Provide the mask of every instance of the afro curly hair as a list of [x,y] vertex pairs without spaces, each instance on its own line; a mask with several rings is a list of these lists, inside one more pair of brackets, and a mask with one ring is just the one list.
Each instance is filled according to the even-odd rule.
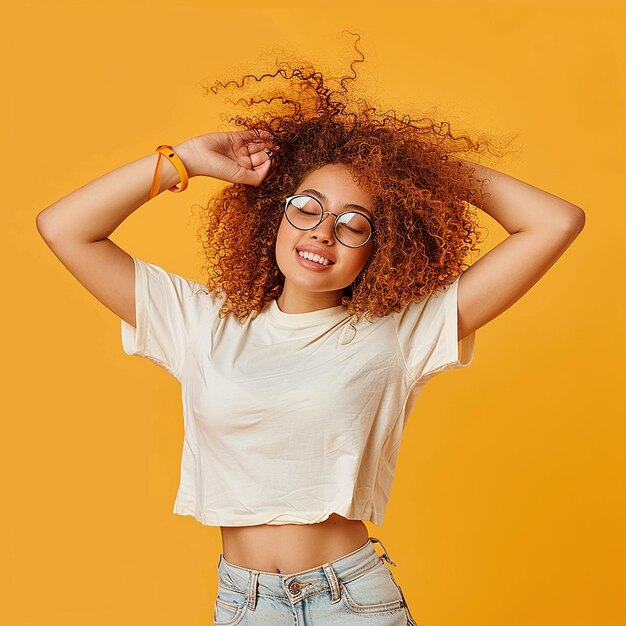
[[[473,206],[479,206],[483,182],[472,177],[474,171],[449,155],[491,150],[494,143],[451,134],[449,122],[436,123],[428,117],[414,120],[407,114],[400,119],[394,111],[379,113],[362,98],[351,98],[344,83],[357,77],[352,65],[365,59],[358,49],[362,59],[351,63],[352,77],[341,77],[338,89],[331,89],[322,73],[306,61],[292,67],[288,62],[280,63],[275,74],[246,74],[241,81],[215,82],[210,92],[233,85],[243,88],[249,77],[259,82],[279,76],[288,82],[258,98],[240,98],[247,106],[264,105],[263,115],[252,117],[237,115],[226,120],[244,129],[269,132],[280,149],[274,156],[271,174],[259,185],[230,184],[211,197],[201,213],[202,224],[199,236],[205,252],[208,290],[226,298],[219,317],[234,313],[241,324],[249,315],[253,317],[282,292],[285,279],[276,262],[275,243],[283,212],[279,210],[285,197],[293,192],[308,173],[327,164],[344,164],[374,200],[374,249],[355,281],[345,288],[341,303],[354,324],[364,317],[384,316],[449,285],[468,265],[463,261],[469,252],[478,250],[480,226]],[[289,111],[274,109],[277,104]]]

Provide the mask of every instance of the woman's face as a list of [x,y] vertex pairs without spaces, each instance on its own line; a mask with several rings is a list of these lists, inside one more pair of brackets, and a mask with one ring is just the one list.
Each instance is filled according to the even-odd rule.
[[[306,312],[339,305],[345,288],[350,285],[359,274],[372,253],[374,246],[373,236],[364,246],[356,248],[346,247],[334,237],[334,216],[326,214],[320,224],[312,230],[303,231],[292,226],[283,214],[276,240],[276,258],[279,269],[285,277],[284,289],[277,301],[282,311],[293,313]],[[369,215],[374,224],[374,203],[371,196],[356,184],[349,169],[341,164],[328,164],[310,173],[290,195],[305,193],[319,199],[324,209],[338,215],[347,210],[354,209]],[[308,245],[321,249],[320,254],[333,263],[321,269],[312,268],[301,262],[297,249]],[[361,209],[343,207],[347,204],[361,205]]]

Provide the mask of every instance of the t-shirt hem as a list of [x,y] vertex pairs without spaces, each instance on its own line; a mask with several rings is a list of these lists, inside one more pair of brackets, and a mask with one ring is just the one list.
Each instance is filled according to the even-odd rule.
[[[218,516],[207,512],[203,512],[196,507],[194,502],[177,502],[174,507],[173,513],[178,515],[185,516],[189,515],[193,517],[203,525],[212,526],[242,526],[268,524],[278,516],[276,514],[251,516],[249,515],[236,520],[231,518],[222,519]],[[292,524],[311,524],[323,521],[332,513],[336,513],[350,519],[357,519],[363,521],[368,521],[377,526],[382,526],[384,515],[373,511],[369,515],[363,512],[363,515],[347,516],[351,515],[346,507],[337,506],[322,514],[312,513],[308,516],[311,521],[305,521],[308,514],[302,514],[300,521],[288,521],[273,525]]]

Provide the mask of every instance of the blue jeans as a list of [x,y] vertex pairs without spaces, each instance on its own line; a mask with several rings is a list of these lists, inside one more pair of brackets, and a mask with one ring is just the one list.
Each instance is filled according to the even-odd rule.
[[[218,562],[218,592],[214,607],[214,626],[250,626],[417,626],[411,615],[402,591],[383,559],[395,566],[380,540],[370,536],[366,544],[353,552],[314,568],[291,574],[273,573],[245,568],[226,561],[221,553]],[[384,553],[380,558],[374,549],[373,542],[381,543]]]

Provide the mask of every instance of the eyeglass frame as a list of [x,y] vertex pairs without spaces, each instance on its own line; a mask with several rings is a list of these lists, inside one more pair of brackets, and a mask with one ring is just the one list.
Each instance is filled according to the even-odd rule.
[[[338,242],[347,247],[354,249],[361,247],[368,243],[372,237],[374,232],[374,224],[372,219],[366,214],[356,210],[348,210],[338,214],[329,211],[325,211],[321,201],[317,198],[308,194],[295,194],[285,198],[285,204],[283,210],[285,217],[290,225],[295,228],[302,231],[308,231],[313,230],[321,224],[326,214],[334,215],[335,219],[333,226],[333,233]],[[361,244],[357,246],[351,246],[345,243],[337,236],[336,227],[338,218],[347,213],[355,213],[364,217],[368,222],[370,226],[370,233],[367,239]],[[314,200],[320,205],[322,212],[319,220],[317,224],[310,228],[301,228],[293,224],[289,219],[287,215],[287,209],[291,200],[297,197],[306,197]]]

